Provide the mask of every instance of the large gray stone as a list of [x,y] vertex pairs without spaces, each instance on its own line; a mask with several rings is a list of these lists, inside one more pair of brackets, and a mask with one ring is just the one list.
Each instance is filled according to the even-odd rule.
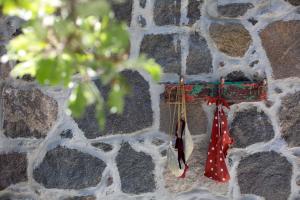
[[141,194],[141,193],[152,192],[155,190],[156,186],[155,181],[154,170],[155,166],[151,156],[146,154],[143,152],[136,152],[127,142],[122,144],[116,159],[117,166],[119,171],[121,182],[121,188],[124,193]]
[[290,147],[300,146],[300,91],[297,92],[293,94],[289,94],[282,98],[282,101],[281,106],[279,111],[279,115],[281,131],[283,137],[287,142]]
[[74,149],[69,149],[60,146],[47,152],[42,162],[38,167],[34,169],[33,174],[34,179],[39,183],[43,184],[47,188],[70,189],[79,189],[96,186],[101,180],[102,174],[106,166],[104,162],[98,158]]
[[300,0],[284,0],[290,3],[291,5],[296,6],[300,6]]
[[[194,104],[187,104],[187,123],[191,134],[194,135],[207,134],[208,122],[206,114],[202,108],[202,104],[198,102]],[[165,102],[163,98],[164,97],[161,97],[160,106],[160,129],[161,131],[167,133],[165,134],[170,134],[170,130],[171,134],[175,135],[175,125],[177,121],[177,112],[174,113],[174,105],[170,105]],[[173,130],[170,129],[173,125]]]
[[[153,114],[151,106],[151,99],[149,91],[149,85],[139,73],[135,71],[126,70],[121,73],[126,78],[127,82],[131,88],[131,92],[125,97],[125,103],[124,110],[122,114],[110,114],[107,112],[106,118],[106,122],[104,130],[100,129],[96,118],[94,105],[87,107],[86,111],[79,119],[75,119],[79,127],[84,133],[87,138],[94,138],[105,135],[110,134],[122,134],[134,132],[148,127],[152,125],[153,119]],[[99,80],[94,81],[101,92],[105,99],[107,99],[108,93],[108,88],[102,86]]]
[[3,122],[4,134],[9,137],[15,138],[20,137],[34,137],[39,138],[46,137],[47,133],[52,127],[56,121],[58,112],[58,103],[52,98],[46,95],[40,91],[37,87],[21,86],[16,87],[10,85],[6,85],[3,89],[2,93],[3,103]]
[[181,70],[181,49],[180,42],[177,38],[177,34],[170,34],[164,35],[160,34],[156,35],[150,34],[152,35],[146,35],[143,39],[142,44],[141,42],[140,52],[145,54],[149,57],[155,59],[157,63],[161,65],[163,67],[163,71],[167,73],[177,73],[179,74]]
[[203,0],[189,0],[188,2],[187,13],[187,17],[189,20],[188,24],[191,25],[193,25],[196,21],[200,19],[201,15],[201,6],[203,2]]
[[17,184],[15,183],[27,181],[27,158],[25,153],[9,153],[7,154],[1,154],[0,157],[0,190],[4,189],[12,184]]
[[130,25],[132,16],[132,9],[133,1],[131,0],[121,0],[123,1],[115,0],[110,0],[111,6],[117,20],[124,21],[128,24],[126,25]]
[[248,9],[254,8],[253,4],[249,3],[230,3],[232,4],[220,5],[217,8],[218,12],[221,16],[233,18],[237,17],[242,16],[248,11]]
[[238,182],[240,187],[241,194],[253,194],[264,197],[267,200],[279,200],[288,199],[291,191],[291,186],[292,166],[287,160],[287,159],[276,152],[273,151],[269,152],[259,152],[242,159],[239,164],[237,171]]
[[292,77],[300,77],[300,20],[292,20],[290,21],[277,21],[270,24],[264,29],[260,32],[260,36],[262,41],[262,44],[265,50],[271,64],[273,71],[273,76],[277,79],[287,78]]
[[253,107],[242,111],[240,111],[234,114],[234,118],[230,126],[230,133],[234,140],[234,147],[236,147],[243,148],[255,143],[260,142],[266,142],[270,140],[274,137],[274,132],[273,127],[269,118],[263,111],[258,112],[256,107]]
[[24,194],[24,192],[22,195],[22,192],[18,193],[14,192],[15,193],[6,193],[0,194],[0,200],[38,200],[38,197],[28,194]]
[[[19,18],[15,17],[0,16],[0,57],[5,54],[6,54],[6,45],[9,41],[9,40],[18,35],[21,33],[20,29],[22,22],[23,21]],[[3,79],[5,79],[9,77],[9,74],[13,66],[10,62],[6,62],[8,63],[0,63],[0,80]]]
[[194,32],[196,33],[190,35],[189,42],[189,53],[186,61],[186,65],[187,69],[186,68],[186,73],[190,75],[202,73],[208,73],[212,71],[212,57],[206,41],[198,32]]
[[155,0],[153,14],[155,16],[153,16],[155,24],[159,26],[170,25],[179,25],[180,21],[180,17],[181,15],[180,11],[181,5],[181,0]]
[[216,45],[217,48],[222,52],[230,56],[235,57],[240,57],[244,56],[244,55],[248,49],[252,41],[251,36],[248,31],[249,30],[245,29],[243,25],[238,23],[225,23],[227,24],[212,23],[209,28],[210,35]]

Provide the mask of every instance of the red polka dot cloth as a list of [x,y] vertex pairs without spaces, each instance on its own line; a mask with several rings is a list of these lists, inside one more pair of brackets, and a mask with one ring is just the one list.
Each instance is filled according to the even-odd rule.
[[204,175],[209,178],[221,182],[225,182],[229,181],[230,177],[225,161],[227,155],[227,151],[229,147],[233,142],[232,138],[230,137],[228,129],[228,125],[226,115],[223,109],[223,106],[229,108],[229,106],[225,100],[219,97],[215,98],[209,97],[208,102],[209,105],[216,104],[216,109],[214,115],[210,144],[209,145]]

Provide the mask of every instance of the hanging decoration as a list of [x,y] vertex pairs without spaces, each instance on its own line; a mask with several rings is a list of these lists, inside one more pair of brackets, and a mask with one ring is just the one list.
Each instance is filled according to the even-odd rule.
[[224,79],[222,79],[218,89],[218,97],[207,97],[208,105],[215,104],[216,106],[212,127],[211,137],[207,155],[207,158],[205,167],[205,171],[204,175],[216,181],[223,182],[227,182],[230,178],[230,176],[226,164],[225,159],[227,155],[227,151],[229,147],[233,142],[230,136],[228,128],[228,124],[226,115],[223,109],[225,107],[229,109],[229,105],[223,97],[222,99],[222,92],[224,89]]
[[[172,173],[177,177],[181,178],[185,178],[185,175],[188,169],[187,161],[189,158],[193,150],[193,144],[192,137],[188,128],[187,122],[186,109],[186,99],[185,95],[183,78],[181,78],[180,83],[180,87],[177,88],[176,95],[177,103],[175,103],[174,116],[177,111],[177,117],[176,122],[175,133],[173,136],[173,125],[171,126],[170,135],[171,142],[170,143],[167,152],[167,163],[168,167]],[[175,136],[175,145],[172,144],[172,140]]]
[[192,137],[187,127],[186,108],[186,103],[193,103],[200,100],[205,100],[210,105],[215,104],[216,108],[214,115],[211,137],[210,143],[208,149],[204,175],[216,181],[223,182],[227,182],[230,178],[226,163],[226,158],[228,149],[233,142],[230,136],[228,128],[228,123],[224,108],[229,109],[229,105],[242,102],[253,102],[266,100],[267,94],[267,84],[266,80],[259,82],[225,82],[223,78],[221,78],[220,82],[194,82],[187,84],[183,84],[183,78],[181,78],[179,84],[173,83],[166,83],[165,88],[165,101],[170,105],[175,105],[174,116],[177,111],[177,120],[175,129],[172,124],[170,133],[173,134],[173,130],[175,130],[175,144],[170,143],[167,153],[167,163],[170,170],[175,176],[184,178],[188,167],[187,162],[193,150],[193,144]]

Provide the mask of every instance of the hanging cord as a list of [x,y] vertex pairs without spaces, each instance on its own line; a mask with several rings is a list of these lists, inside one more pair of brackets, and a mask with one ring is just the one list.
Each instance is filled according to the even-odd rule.
[[[178,100],[178,86],[176,86],[176,88],[175,101],[173,115],[172,112],[171,107],[171,103],[169,103],[169,117],[170,115],[169,122],[170,122],[169,129],[169,139],[172,140],[173,131],[174,129],[175,119],[175,115],[176,109],[178,106],[178,104],[176,103]],[[169,94],[169,99],[172,99],[170,98],[171,96],[171,91]],[[171,90],[172,92],[172,89]]]
[[218,97],[217,101],[219,102],[216,103],[218,115],[217,118],[218,116],[218,130],[219,128],[218,135],[220,140],[221,132],[221,128],[222,124],[221,123],[221,119],[220,114],[221,116],[221,110],[223,110],[219,108],[223,106],[221,101],[224,85],[225,80],[224,79],[222,76],[220,79],[220,84],[218,86]]
[[181,101],[181,114],[179,115],[183,114],[184,115],[184,119],[186,123],[187,121],[186,106],[185,90],[184,86],[185,86],[183,77],[181,77],[180,83],[182,96]]

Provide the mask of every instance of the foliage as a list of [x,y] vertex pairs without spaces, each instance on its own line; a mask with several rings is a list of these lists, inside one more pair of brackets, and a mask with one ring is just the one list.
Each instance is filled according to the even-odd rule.
[[[126,82],[121,76],[119,72],[125,69],[132,68],[141,68],[148,72],[155,80],[159,79],[161,69],[153,60],[142,57],[134,60],[128,59],[129,45],[129,38],[126,25],[115,20],[108,1],[103,0],[0,0],[0,4],[4,14],[18,16],[26,20],[26,24],[23,28],[23,33],[11,41],[9,45],[9,59],[19,60],[19,62],[12,71],[12,76],[21,76],[29,74],[35,77],[40,84],[53,85],[62,85],[73,89],[69,101],[69,108],[73,115],[77,117],[83,112],[86,106],[95,103],[96,107],[99,124],[103,127],[105,122],[105,108],[109,108],[110,112],[115,113],[121,113],[124,105],[124,97],[128,90]],[[91,80],[91,78],[96,76],[100,77],[102,85],[109,85],[111,89],[108,96],[108,101],[104,101],[101,94]]]

